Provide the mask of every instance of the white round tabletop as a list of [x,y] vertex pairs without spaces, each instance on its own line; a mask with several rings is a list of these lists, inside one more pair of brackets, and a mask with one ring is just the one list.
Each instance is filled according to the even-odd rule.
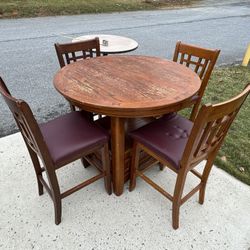
[[112,35],[100,34],[94,34],[92,35],[86,35],[77,37],[72,40],[72,42],[82,41],[95,38],[96,37],[98,37],[100,41],[100,52],[104,54],[114,54],[130,52],[138,48],[138,43],[134,40],[133,39],[121,36]]

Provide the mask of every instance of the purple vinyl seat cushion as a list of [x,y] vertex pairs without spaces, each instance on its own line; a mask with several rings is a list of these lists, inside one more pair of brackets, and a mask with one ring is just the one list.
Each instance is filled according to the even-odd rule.
[[175,113],[170,113],[153,122],[130,133],[130,135],[137,141],[144,145],[148,148],[153,151],[175,167],[176,169],[180,169],[180,162],[192,128],[194,124],[189,120]]
[[72,112],[57,118],[51,121],[39,125],[43,136],[48,148],[51,155],[52,159],[57,166],[60,166],[64,164],[77,158],[77,155],[99,144],[102,144],[108,141],[109,137],[108,133],[93,122],[88,120],[81,112]]

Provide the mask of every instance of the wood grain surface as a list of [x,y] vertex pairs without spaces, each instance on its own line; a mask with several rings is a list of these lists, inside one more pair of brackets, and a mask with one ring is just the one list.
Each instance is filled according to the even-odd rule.
[[56,89],[71,102],[85,110],[111,116],[126,117],[142,117],[158,115],[173,111],[178,110],[187,105],[191,98],[199,89],[201,82],[199,77],[193,71],[182,65],[168,60],[154,57],[129,55],[131,56],[109,56],[80,61],[66,66],[56,73],[54,80],[54,84]]

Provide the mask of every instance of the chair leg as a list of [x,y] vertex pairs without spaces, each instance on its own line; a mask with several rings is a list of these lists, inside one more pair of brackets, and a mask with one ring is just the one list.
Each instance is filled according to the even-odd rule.
[[61,220],[62,211],[61,196],[60,189],[57,178],[54,166],[50,165],[47,165],[46,168],[46,172],[49,184],[50,191],[51,197],[53,201],[54,206],[55,222],[56,225],[60,224]]
[[132,153],[132,157],[130,173],[130,181],[129,190],[130,192],[133,191],[136,185],[136,172],[138,168],[139,163],[139,159],[140,151],[139,146],[136,141],[134,141]]
[[102,157],[103,169],[105,173],[104,180],[105,188],[108,194],[110,195],[112,193],[111,180],[110,164],[109,151],[108,143],[106,143],[103,148],[102,151]]
[[202,204],[204,203],[204,201],[206,185],[211,169],[213,165],[214,159],[214,157],[209,157],[205,166],[203,172],[201,180],[202,185],[199,192],[199,203]]
[[54,180],[53,181],[53,185],[51,182],[51,191],[53,199],[54,207],[55,220],[55,224],[58,225],[61,223],[62,207],[62,205],[60,191],[57,180],[56,176]]
[[69,101],[70,109],[72,111],[76,111],[75,105],[74,107]]
[[172,225],[174,229],[178,229],[179,227],[179,215],[181,203],[181,199],[183,192],[185,182],[187,174],[186,170],[184,168],[182,169],[181,169],[177,176],[174,193],[173,199],[172,210]]
[[88,168],[90,165],[88,161],[83,157],[82,159],[81,157],[81,161],[84,167],[84,168]]
[[55,224],[58,225],[61,223],[62,208],[62,204],[60,196],[60,194],[56,197],[55,198],[53,202],[54,204],[55,220]]
[[39,196],[43,194],[43,186],[39,179],[39,176],[42,176],[42,169],[39,162],[38,158],[35,152],[28,146],[26,142],[25,142],[31,158],[35,171],[37,180],[38,188],[38,190]]
[[162,163],[159,162],[158,165],[159,163],[159,170],[163,171],[165,167]]

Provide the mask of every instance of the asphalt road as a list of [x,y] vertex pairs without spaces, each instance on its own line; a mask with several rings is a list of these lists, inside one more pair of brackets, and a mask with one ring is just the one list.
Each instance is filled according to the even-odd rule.
[[[139,42],[139,48],[131,53],[171,58],[177,40],[195,44],[200,46],[221,49],[221,54],[217,64],[230,64],[241,61],[250,38],[249,26],[250,20],[250,1],[236,1],[238,2],[224,5],[173,10],[147,11],[120,13],[89,15],[66,16],[0,20],[0,74],[7,84],[13,95],[27,101],[30,105],[39,122],[47,120],[69,110],[67,102],[57,93],[52,84],[54,75],[59,68],[59,66],[53,46],[55,42],[67,42],[72,39],[68,38],[88,34],[99,33],[119,35],[130,37]],[[14,132],[16,128],[12,117],[1,97],[0,102],[0,137]]]

